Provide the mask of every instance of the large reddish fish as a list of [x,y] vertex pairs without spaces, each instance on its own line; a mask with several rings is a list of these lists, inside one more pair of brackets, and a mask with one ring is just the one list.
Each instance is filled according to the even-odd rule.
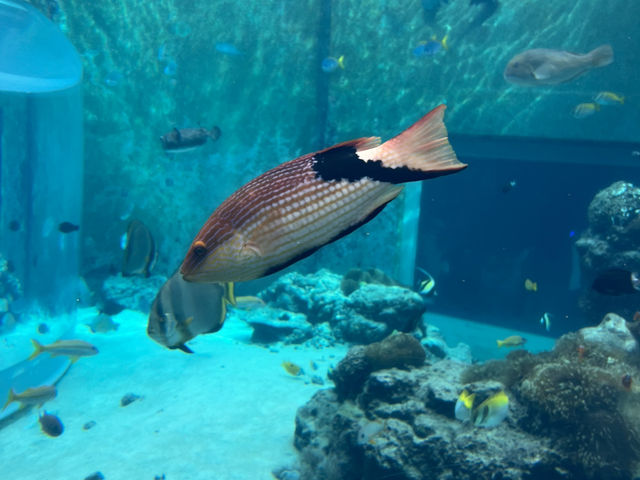
[[308,256],[323,246],[348,234],[371,220],[402,191],[402,183],[428,179],[457,172],[467,166],[458,160],[448,141],[446,128],[443,122],[445,106],[441,105],[396,137],[382,144],[379,137],[367,137],[345,142],[315,153],[310,153],[275,167],[246,184],[228,198],[215,210],[193,241],[180,269],[185,280],[196,282],[232,282],[252,280],[278,271]]

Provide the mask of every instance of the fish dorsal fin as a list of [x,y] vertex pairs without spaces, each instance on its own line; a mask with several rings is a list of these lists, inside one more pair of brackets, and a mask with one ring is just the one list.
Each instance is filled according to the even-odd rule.
[[340,149],[346,147],[355,147],[356,152],[364,151],[380,146],[381,142],[380,137],[363,137],[361,138],[355,139],[348,141],[343,142],[335,145],[326,149],[316,152],[313,156],[334,150]]
[[173,131],[174,131],[177,137],[178,141],[181,141],[182,139],[182,137],[180,131],[177,127],[174,127]]

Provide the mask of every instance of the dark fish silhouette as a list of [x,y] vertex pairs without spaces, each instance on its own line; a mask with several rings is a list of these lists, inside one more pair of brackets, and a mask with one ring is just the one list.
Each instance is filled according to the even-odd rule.
[[20,228],[20,223],[16,220],[11,220],[8,225],[8,227],[11,231],[15,232],[19,230]]
[[597,276],[592,285],[592,289],[603,295],[617,296],[622,295],[640,293],[640,274],[635,272],[614,268],[602,272]]
[[152,234],[145,224],[138,220],[132,220],[127,228],[126,237],[124,245],[124,254],[122,272],[123,276],[141,275],[148,277],[155,263],[156,255],[155,243]]
[[46,434],[52,437],[56,437],[61,435],[64,431],[64,427],[61,421],[56,415],[50,414],[45,411],[44,414],[40,415],[39,420],[41,427],[42,431]]
[[220,136],[222,131],[216,125],[210,130],[201,127],[197,128],[187,128],[181,129],[175,128],[171,131],[160,137],[163,149],[168,152],[175,153],[179,153],[193,150],[205,144],[209,137],[215,142]]
[[221,328],[225,320],[227,304],[235,304],[232,284],[206,283],[187,283],[177,271],[173,276],[168,279],[158,292],[152,304],[148,322],[147,334],[155,341],[171,349],[179,349],[187,353],[193,353],[184,343],[200,334],[213,333]]
[[67,221],[66,221],[64,222],[63,222],[58,225],[58,229],[61,233],[66,234],[79,230],[79,226]]

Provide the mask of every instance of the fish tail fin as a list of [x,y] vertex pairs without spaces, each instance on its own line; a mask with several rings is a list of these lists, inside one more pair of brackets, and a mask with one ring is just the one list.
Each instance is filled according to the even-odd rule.
[[497,340],[496,339],[497,345],[498,349],[499,348],[503,346],[504,342],[505,341]]
[[216,141],[221,135],[221,131],[219,127],[218,126],[214,126],[208,131],[208,135],[212,140]]
[[32,343],[34,348],[34,352],[28,357],[28,360],[32,360],[34,359],[44,351],[44,346],[37,341],[38,340],[32,339]]
[[395,137],[376,147],[362,150],[358,147],[358,157],[364,160],[369,164],[376,162],[381,163],[380,175],[372,173],[371,178],[396,184],[427,179],[454,173],[468,166],[458,160],[448,140],[446,127],[443,120],[445,105],[440,105],[434,109],[410,127]]
[[344,55],[341,55],[338,59],[337,63],[338,63],[339,68],[343,69],[345,68],[344,63]]
[[607,44],[598,47],[593,50],[588,54],[591,58],[592,63],[594,67],[602,67],[610,64],[614,61],[614,57],[613,50],[611,46]]
[[15,401],[16,397],[15,391],[12,389],[14,388],[10,388],[7,400],[0,411],[2,411],[6,409],[11,403]]

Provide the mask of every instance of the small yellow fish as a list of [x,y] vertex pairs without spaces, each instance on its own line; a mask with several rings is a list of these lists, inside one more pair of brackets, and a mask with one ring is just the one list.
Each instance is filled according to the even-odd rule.
[[535,282],[527,278],[525,281],[524,285],[526,290],[529,291],[533,292],[537,292],[538,288],[537,282]]
[[572,112],[572,116],[577,119],[580,119],[588,117],[594,114],[595,112],[600,110],[600,105],[597,103],[590,102],[588,103],[580,103],[574,108]]
[[594,96],[594,102],[599,105],[604,106],[609,106],[624,105],[625,97],[612,92],[607,91],[603,91],[598,93],[598,94]]
[[289,361],[283,361],[281,365],[283,365],[282,366],[286,372],[293,376],[299,376],[303,374],[303,370],[301,367],[294,363]]
[[457,400],[454,411],[456,419],[465,422],[471,419],[471,412],[473,407],[473,403],[475,399],[475,393],[471,394],[466,390],[463,390]]
[[3,410],[7,408],[12,402],[20,402],[22,407],[29,405],[41,405],[50,400],[56,397],[57,393],[56,387],[52,385],[42,386],[33,388],[29,388],[20,393],[16,393],[13,388],[10,389],[8,398],[2,409]]
[[526,343],[526,339],[517,335],[507,337],[503,340],[496,340],[499,348],[504,346],[507,347],[516,347],[524,345]]
[[501,391],[488,398],[472,411],[471,416],[471,420],[474,425],[489,428],[494,427],[501,423],[506,417],[508,413],[509,400],[504,391]]
[[417,290],[420,295],[428,296],[432,294],[436,295],[435,288],[436,284],[435,280],[432,275],[420,267],[415,267],[424,277],[418,284],[418,288]]
[[78,357],[97,355],[98,349],[89,343],[81,340],[59,340],[51,344],[43,345],[33,338],[32,342],[35,350],[27,360],[33,360],[42,353],[46,352],[50,353],[52,357],[61,356],[69,356],[74,363]]

